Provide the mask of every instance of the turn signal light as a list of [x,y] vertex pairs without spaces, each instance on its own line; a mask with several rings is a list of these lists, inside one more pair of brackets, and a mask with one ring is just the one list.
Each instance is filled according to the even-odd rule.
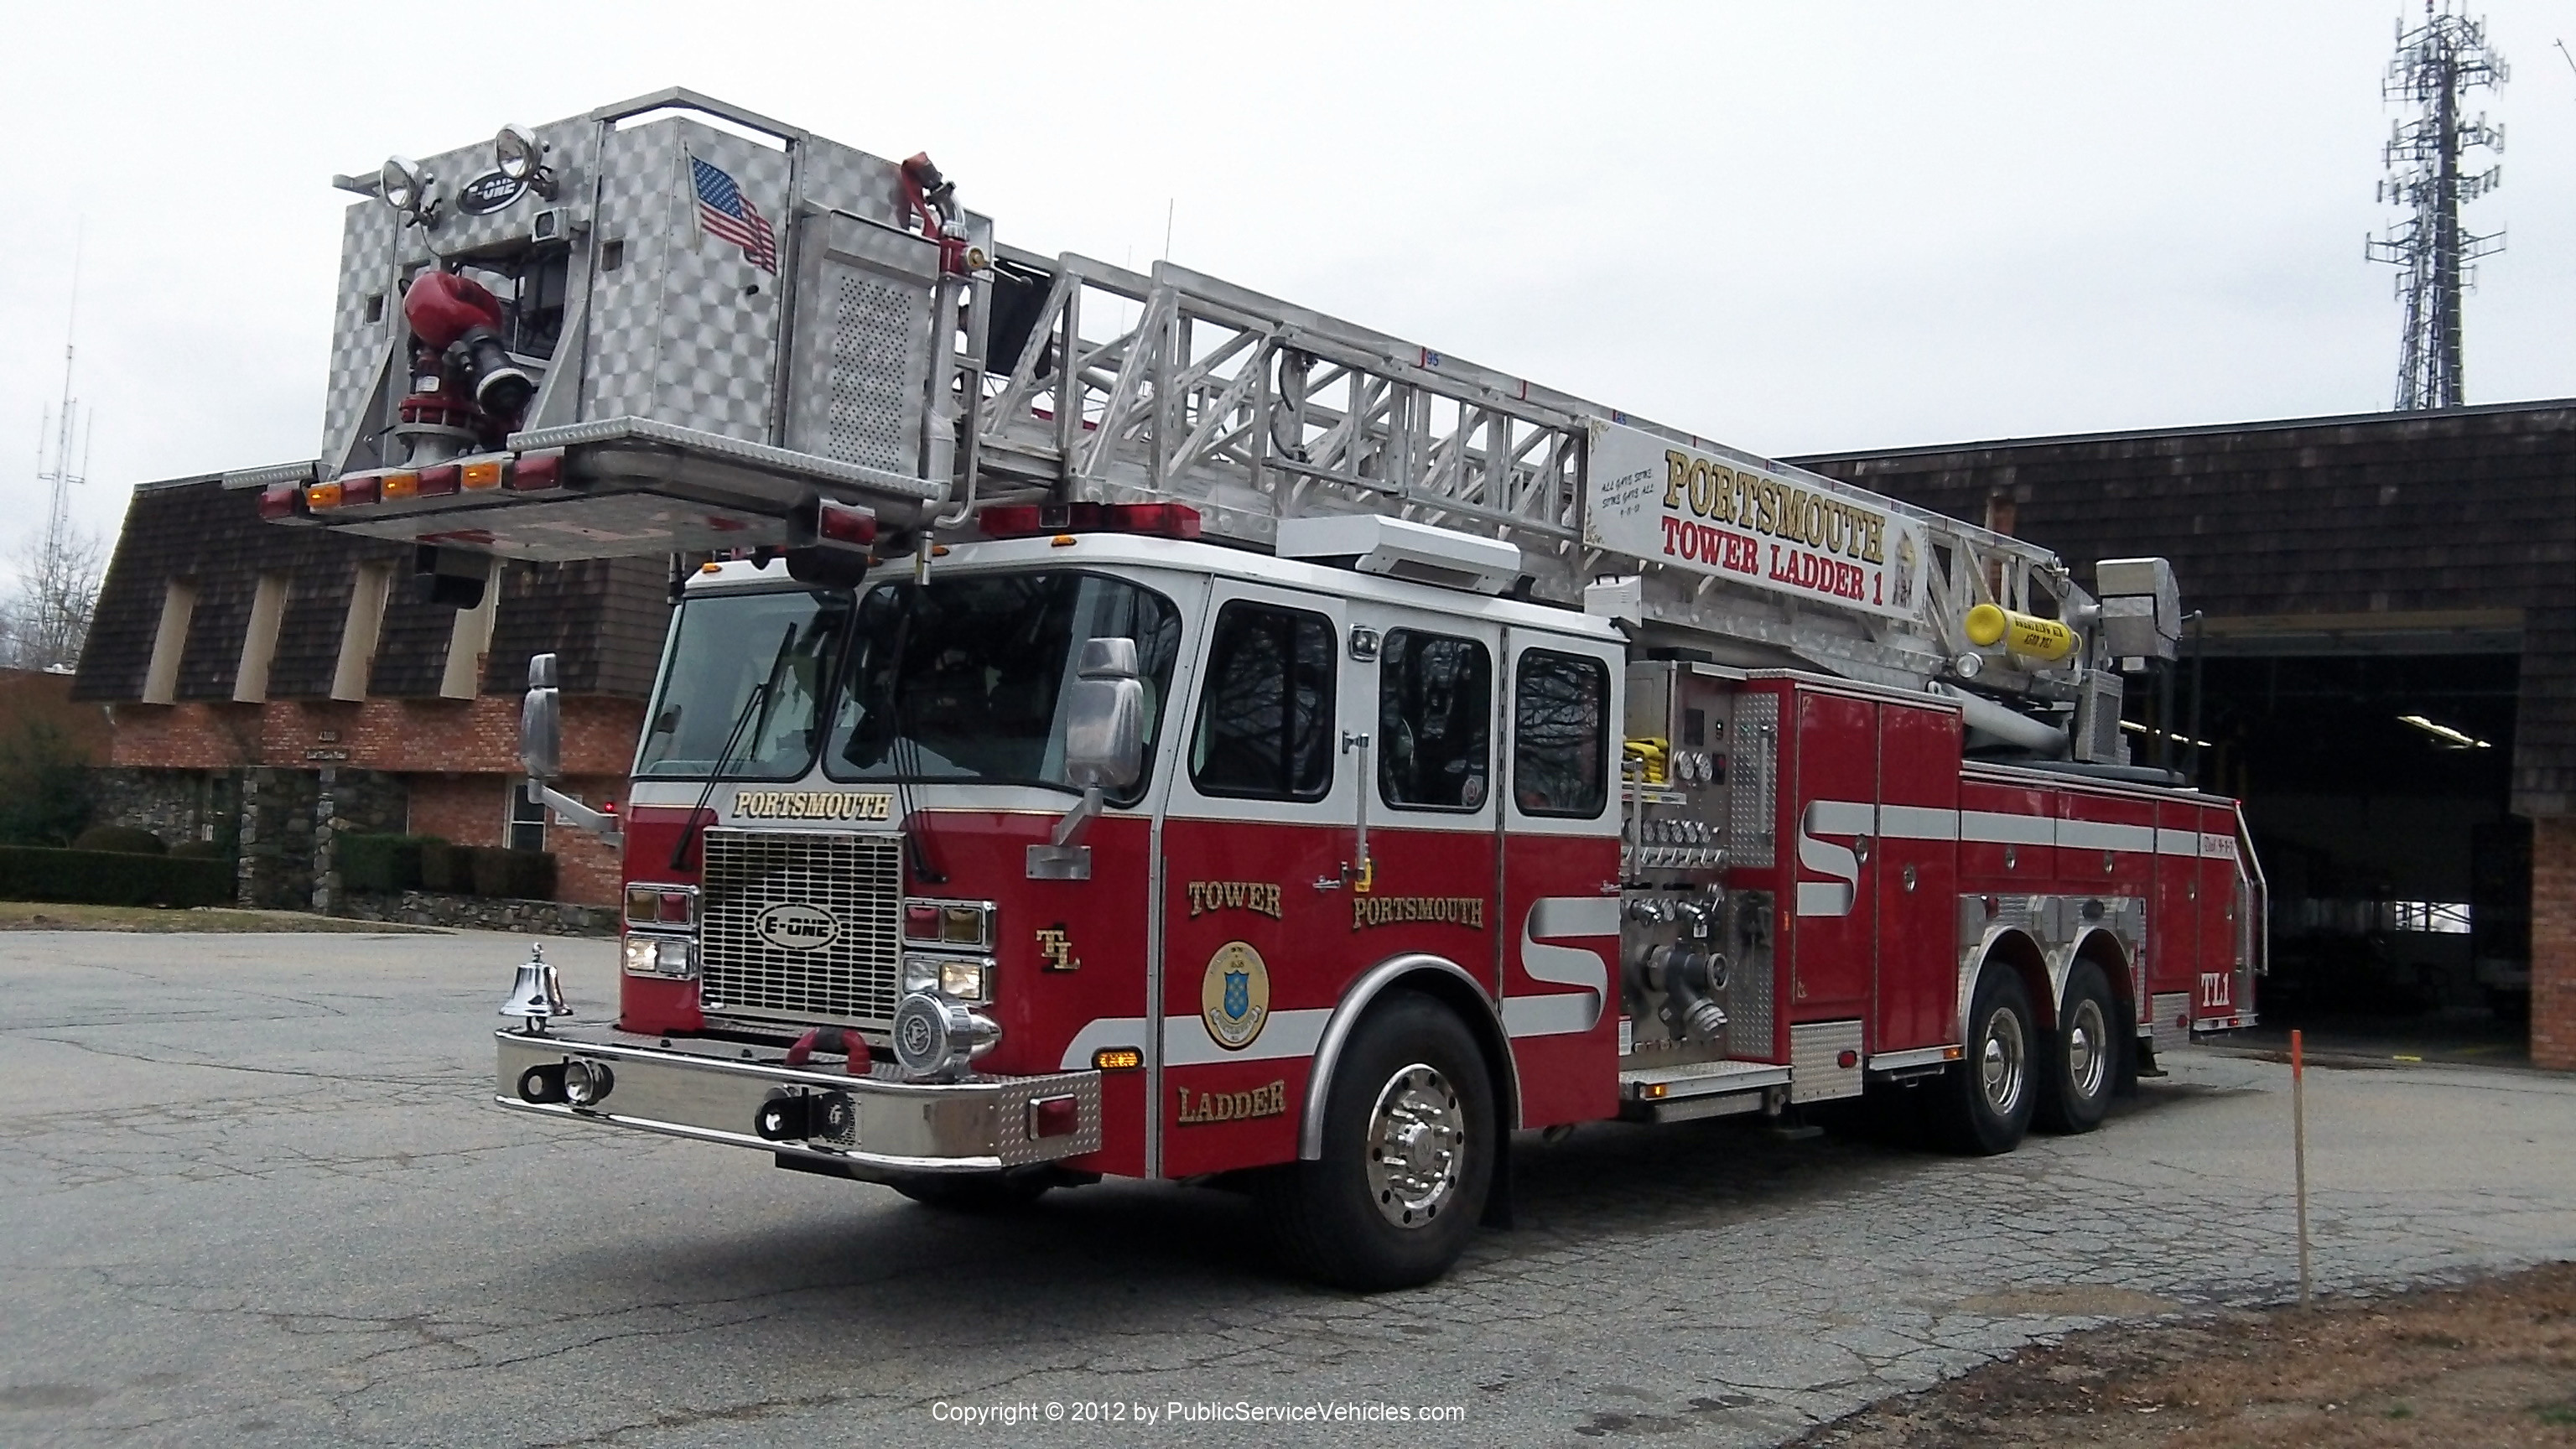
[[343,485],[337,481],[310,485],[305,491],[306,505],[313,510],[326,510],[339,507],[343,499]]
[[381,497],[388,502],[411,498],[417,493],[420,478],[417,473],[403,472],[384,475],[381,484]]
[[498,459],[484,459],[460,464],[460,476],[463,489],[470,491],[491,490],[502,483],[503,463]]
[[1096,1050],[1092,1061],[1095,1069],[1105,1072],[1130,1071],[1140,1069],[1143,1064],[1142,1050],[1134,1047],[1112,1047]]

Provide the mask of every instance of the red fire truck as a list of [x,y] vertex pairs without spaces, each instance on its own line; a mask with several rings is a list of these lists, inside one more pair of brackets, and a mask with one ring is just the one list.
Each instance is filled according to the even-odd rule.
[[1432,1279],[1506,1203],[1514,1132],[1743,1114],[1779,1119],[1862,1093],[1908,1094],[1959,1150],[2009,1152],[2029,1129],[2091,1130],[2120,1085],[2188,1035],[2249,1024],[2262,956],[2262,881],[2235,806],[2128,760],[2123,685],[2173,658],[2180,604],[2161,559],[2101,561],[2088,592],[2045,550],[1163,263],[1147,273],[1003,246],[925,156],[891,163],[693,93],[673,90],[351,179],[324,455],[236,477],[275,522],[412,541],[430,597],[473,606],[499,561],[671,555],[675,615],[623,808],[595,808],[556,790],[553,660],[533,661],[523,729],[532,797],[622,843],[626,883],[620,1000],[571,1008],[542,960],[521,967],[498,1034],[497,1100],[512,1111],[756,1149],[781,1167],[886,1184],[927,1203],[998,1204],[1106,1176],[1237,1183],[1259,1194],[1283,1254],[1326,1279],[1370,1289]]

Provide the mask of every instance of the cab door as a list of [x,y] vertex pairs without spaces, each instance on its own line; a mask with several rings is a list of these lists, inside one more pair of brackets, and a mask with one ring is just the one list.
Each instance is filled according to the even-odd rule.
[[1520,1126],[1535,1127],[1606,1117],[1617,1111],[1621,815],[1617,763],[1626,671],[1616,643],[1516,629],[1508,631],[1502,715],[1507,768],[1503,778],[1501,904],[1493,929],[1501,969],[1502,1015],[1514,1052],[1522,1094]]
[[1499,961],[1493,928],[1497,873],[1498,719],[1501,629],[1489,623],[1445,613],[1355,602],[1344,719],[1345,739],[1367,738],[1364,790],[1369,860],[1339,900],[1343,951],[1358,972],[1399,955],[1423,953],[1457,965],[1493,993]]
[[1345,863],[1352,860],[1359,780],[1340,738],[1353,682],[1345,677],[1346,605],[1340,598],[1224,581],[1213,593],[1194,695],[1177,731],[1182,749],[1168,802],[1163,842],[1161,1025],[1151,1128],[1160,1175],[1177,1177],[1294,1159],[1297,1123],[1315,1049],[1348,973]]

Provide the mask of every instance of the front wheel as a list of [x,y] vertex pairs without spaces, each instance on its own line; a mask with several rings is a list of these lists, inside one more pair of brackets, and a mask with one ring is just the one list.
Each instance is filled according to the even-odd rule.
[[2080,1133],[2094,1130],[2105,1117],[2120,1074],[2121,1041],[2111,1024],[2120,1019],[2105,973],[2095,961],[2078,960],[2068,974],[2058,1029],[2047,1057],[2038,1112],[2038,1125],[2051,1132]]
[[1375,1005],[1348,1041],[1326,1098],[1321,1159],[1280,1168],[1263,1187],[1262,1205],[1280,1254],[1293,1268],[1333,1284],[1364,1292],[1415,1286],[1440,1277],[1461,1255],[1485,1207],[1495,1161],[1496,1113],[1490,1078],[1475,1042],[1454,1014],[1428,997],[1402,991]]
[[1951,1069],[1942,1086],[1948,1099],[1942,1106],[1944,1134],[1954,1150],[1973,1155],[1997,1155],[2012,1151],[2027,1133],[2035,1103],[2034,1065],[2037,1036],[2027,992],[2016,974],[2007,966],[1991,962],[1984,967],[1972,997],[1964,1059]]

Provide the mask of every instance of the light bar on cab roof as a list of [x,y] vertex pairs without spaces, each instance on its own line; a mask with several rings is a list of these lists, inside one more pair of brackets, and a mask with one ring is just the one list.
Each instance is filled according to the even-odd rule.
[[986,536],[999,539],[1090,532],[1111,532],[1194,540],[1201,536],[1201,517],[1196,509],[1179,503],[1071,504],[991,505],[980,510],[979,525]]

